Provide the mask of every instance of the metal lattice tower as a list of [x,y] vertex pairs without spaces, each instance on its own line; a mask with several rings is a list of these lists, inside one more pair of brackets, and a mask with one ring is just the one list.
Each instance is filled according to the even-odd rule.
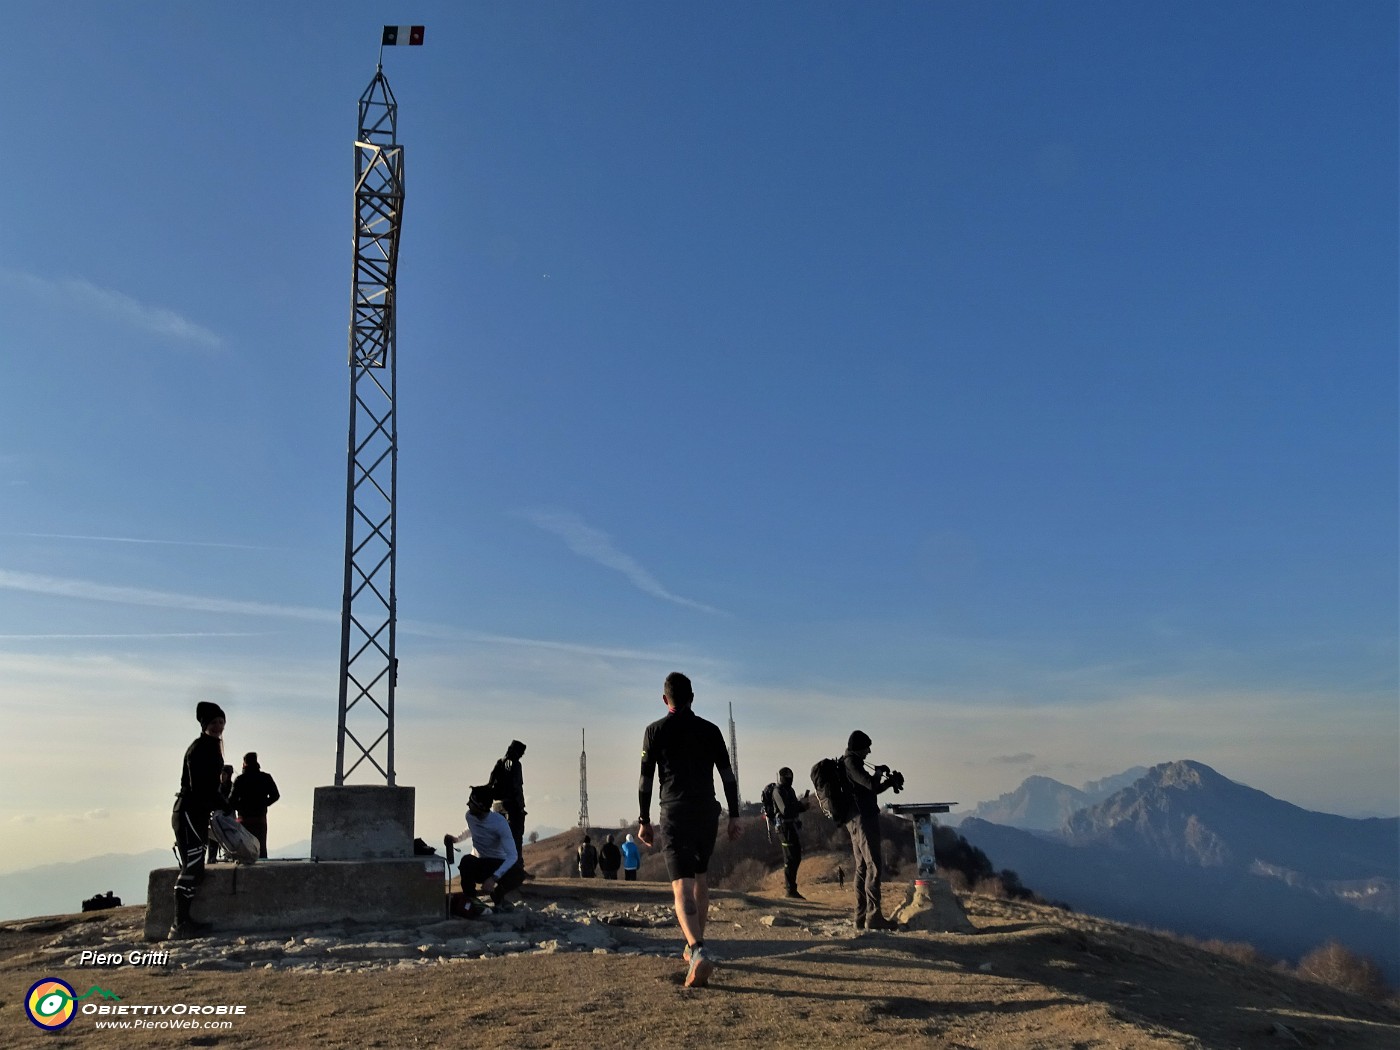
[[589,828],[586,758],[586,730],[581,730],[583,747],[580,758],[580,804],[578,826],[585,829]]
[[[395,568],[396,536],[395,283],[403,199],[403,148],[396,141],[397,104],[381,67],[359,100],[359,133],[355,145],[355,235],[349,349],[350,382],[345,551],[335,785],[339,786],[366,760],[393,786],[395,782],[394,751],[394,700],[397,676]],[[346,741],[352,744],[347,768]]]

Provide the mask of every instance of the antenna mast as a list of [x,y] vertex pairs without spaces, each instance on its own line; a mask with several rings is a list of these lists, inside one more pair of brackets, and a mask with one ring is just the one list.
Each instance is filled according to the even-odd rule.
[[583,749],[580,756],[580,805],[578,823],[578,827],[586,829],[590,826],[588,807],[586,757],[586,729],[581,730]]
[[[394,703],[397,673],[396,640],[396,484],[397,440],[395,402],[396,271],[403,200],[403,148],[396,141],[397,103],[380,67],[359,101],[359,129],[355,147],[355,237],[349,346],[350,386],[344,576],[335,786],[339,786],[365,760],[394,787]],[[346,740],[352,744],[351,763],[346,768]]]

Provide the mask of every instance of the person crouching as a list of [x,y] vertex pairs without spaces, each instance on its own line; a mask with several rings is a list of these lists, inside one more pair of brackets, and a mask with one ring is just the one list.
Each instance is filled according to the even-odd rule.
[[492,793],[486,785],[471,787],[466,815],[467,828],[456,837],[446,836],[454,845],[468,838],[472,839],[472,853],[464,854],[459,864],[461,891],[470,899],[479,892],[489,894],[493,903],[498,909],[504,906],[506,896],[520,885],[524,878],[524,871],[507,817],[492,810]]

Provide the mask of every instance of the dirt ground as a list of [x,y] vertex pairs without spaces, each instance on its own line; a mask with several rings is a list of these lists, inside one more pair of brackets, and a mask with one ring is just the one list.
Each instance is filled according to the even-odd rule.
[[[259,969],[218,972],[169,969],[57,970],[30,955],[66,926],[111,920],[115,912],[59,917],[40,931],[0,927],[0,1046],[89,1047],[409,1047],[530,1048],[563,1046],[764,1047],[933,1047],[947,1050],[1330,1047],[1382,1050],[1400,1048],[1400,1011],[1224,958],[1150,933],[1049,908],[974,896],[962,898],[978,934],[856,933],[847,922],[851,890],[818,884],[803,887],[811,901],[788,901],[775,894],[717,891],[706,941],[721,959],[708,989],[685,989],[676,929],[618,927],[611,932],[623,943],[673,945],[673,957],[588,953],[528,954],[354,973],[302,973]],[[41,1032],[23,1014],[28,987],[48,975],[86,986],[101,975],[129,1002],[244,1004],[247,1012],[227,1032],[168,1031],[104,1032],[81,1016],[60,1033]],[[525,891],[538,906],[553,900],[615,911],[670,901],[664,883],[541,878]],[[794,925],[764,925],[765,915],[792,919]],[[886,911],[893,911],[901,890],[892,886]]]

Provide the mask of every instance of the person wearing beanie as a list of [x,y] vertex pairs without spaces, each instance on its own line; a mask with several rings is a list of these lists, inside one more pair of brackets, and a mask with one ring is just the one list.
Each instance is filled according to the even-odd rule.
[[[488,782],[493,799],[502,803],[519,854],[523,863],[523,839],[526,814],[523,781],[523,771],[520,760],[526,750],[526,744],[518,740],[512,740],[503,757],[495,763]],[[524,878],[528,880],[535,877],[528,872],[524,872]]]
[[460,885],[462,893],[471,901],[469,916],[480,913],[473,899],[478,892],[488,893],[497,909],[506,909],[505,896],[521,885],[523,870],[507,818],[492,809],[492,794],[489,786],[481,785],[472,788],[469,795],[466,817],[467,826],[458,836],[446,835],[444,841],[454,845],[470,837],[472,841],[472,853],[464,854],[459,864]]
[[258,839],[261,859],[267,859],[267,809],[281,798],[273,777],[261,769],[256,751],[244,755],[242,771],[234,784],[231,801],[243,826]]
[[192,920],[191,908],[197,888],[204,878],[210,816],[213,810],[224,808],[219,788],[223,765],[222,736],[226,722],[225,714],[218,704],[202,700],[196,706],[196,716],[202,731],[186,750],[181,772],[181,784],[172,813],[172,825],[176,840],[175,847],[180,866],[174,889],[175,918],[168,935],[172,939],[202,936],[210,931],[210,924]]
[[604,880],[616,880],[618,871],[621,866],[622,860],[620,849],[616,843],[613,834],[608,834],[604,843],[598,850],[598,867]]
[[625,881],[635,881],[641,860],[640,849],[633,835],[629,833],[619,848],[622,856],[623,876]]
[[858,730],[850,734],[842,761],[856,807],[856,814],[846,825],[851,839],[854,859],[855,919],[856,929],[887,930],[895,927],[882,915],[880,863],[882,845],[877,795],[896,785],[895,777],[881,767],[876,767],[874,772],[866,771],[865,762],[873,743],[867,734]]
[[797,874],[802,858],[802,850],[800,838],[801,813],[807,810],[809,791],[799,800],[793,788],[794,773],[790,767],[784,767],[779,770],[772,797],[775,814],[774,825],[784,854],[784,872],[786,887],[786,897],[794,899],[805,899],[798,890]]

